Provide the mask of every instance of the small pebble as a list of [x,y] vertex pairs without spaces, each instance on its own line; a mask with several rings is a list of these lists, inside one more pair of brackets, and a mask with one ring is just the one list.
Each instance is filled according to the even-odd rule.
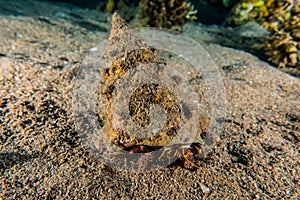
[[201,188],[204,194],[205,193],[210,193],[210,189],[204,185],[202,184],[201,183]]
[[93,52],[98,51],[98,48],[97,47],[93,47],[89,49],[92,53]]

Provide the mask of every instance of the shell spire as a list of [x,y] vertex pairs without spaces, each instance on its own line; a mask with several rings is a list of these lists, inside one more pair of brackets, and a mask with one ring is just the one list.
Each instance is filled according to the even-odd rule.
[[112,16],[112,22],[111,26],[110,38],[119,34],[123,33],[127,31],[132,30],[132,28],[126,23],[124,19],[121,18],[119,14],[115,13]]
[[106,57],[107,59],[107,63],[110,63],[115,60],[122,57],[131,52],[135,50],[135,51],[147,47],[145,43],[145,42],[138,38],[133,29],[116,13],[115,12],[112,16],[112,25],[110,35],[108,40]]

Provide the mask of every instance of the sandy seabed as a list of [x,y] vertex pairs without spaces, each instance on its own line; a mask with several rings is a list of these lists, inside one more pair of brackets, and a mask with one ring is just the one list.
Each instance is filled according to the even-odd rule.
[[219,68],[225,85],[227,102],[225,124],[219,144],[216,146],[209,159],[200,162],[201,169],[192,171],[176,166],[168,167],[144,173],[133,173],[118,171],[107,166],[92,156],[80,142],[74,126],[74,120],[72,116],[72,92],[75,76],[85,57],[87,52],[109,36],[110,24],[108,15],[64,4],[55,4],[30,0],[22,1],[8,1],[0,0],[0,7],[0,128],[0,181],[0,199],[163,199],[282,199],[298,199],[300,191],[299,165],[300,115],[300,80],[275,68],[246,52],[212,43],[208,44],[201,28],[194,25],[193,32],[189,32],[210,54]]

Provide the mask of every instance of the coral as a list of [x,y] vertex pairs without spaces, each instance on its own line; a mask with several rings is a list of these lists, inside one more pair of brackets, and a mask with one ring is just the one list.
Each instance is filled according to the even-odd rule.
[[227,18],[225,23],[229,26],[239,26],[256,19],[267,16],[269,14],[267,10],[266,3],[265,5],[264,0],[243,0],[235,6]]
[[235,6],[226,20],[226,25],[233,26],[238,26],[253,20],[257,21],[270,31],[271,35],[266,40],[265,44],[261,48],[265,50],[269,61],[280,68],[284,68],[288,66],[300,68],[299,60],[300,60],[300,21],[300,1],[286,0],[244,0]]
[[136,16],[136,21],[135,26],[151,26],[155,27],[172,29],[180,31],[182,26],[185,22],[189,20],[191,21],[196,19],[196,16],[197,10],[194,10],[194,6],[189,2],[185,0],[141,0],[139,5],[140,9],[139,13]]
[[272,10],[270,8],[271,15],[268,16],[267,20],[261,23],[270,30],[272,34],[265,43],[264,47],[267,51],[268,60],[277,66],[281,68],[285,68],[286,66],[290,66],[295,67],[300,70],[300,1],[276,1],[271,5],[273,5]]

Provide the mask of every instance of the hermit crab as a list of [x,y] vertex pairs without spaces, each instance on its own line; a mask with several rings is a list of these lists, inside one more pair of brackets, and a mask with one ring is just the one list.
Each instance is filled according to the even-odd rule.
[[[107,51],[89,57],[85,67],[78,79],[76,98],[75,108],[77,115],[77,127],[82,136],[83,141],[94,155],[102,159],[108,165],[123,170],[140,172],[170,165],[174,163],[180,163],[184,168],[196,169],[195,160],[207,158],[208,149],[219,139],[212,134],[212,125],[219,125],[220,120],[213,120],[214,117],[220,114],[210,115],[201,108],[197,92],[190,92],[199,87],[199,83],[191,84],[192,79],[187,79],[183,74],[190,70],[173,67],[170,63],[156,47],[147,44],[144,38],[148,38],[157,37],[154,33],[161,34],[160,39],[168,40],[174,36],[173,42],[168,43],[173,44],[179,41],[176,36],[156,31],[141,32],[148,37],[141,38],[116,12],[112,17],[112,26],[110,37],[99,49]],[[199,75],[197,71],[189,74],[197,79]],[[214,74],[214,71],[209,68],[209,73]],[[164,48],[171,51],[172,47]],[[93,65],[99,66],[93,69]],[[177,45],[182,48],[185,46]],[[203,66],[208,65],[204,62]],[[217,128],[213,131],[218,132]]]

